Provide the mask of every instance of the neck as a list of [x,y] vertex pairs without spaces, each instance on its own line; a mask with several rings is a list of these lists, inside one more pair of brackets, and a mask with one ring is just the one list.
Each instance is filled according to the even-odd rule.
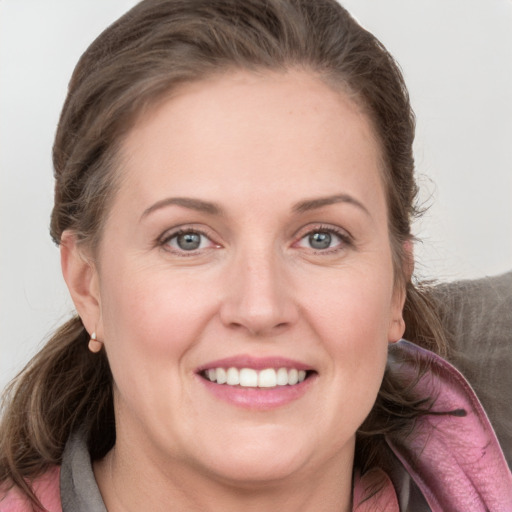
[[320,468],[287,477],[278,481],[230,481],[221,479],[176,462],[164,464],[149,457],[134,457],[133,449],[125,450],[122,444],[118,443],[105,458],[94,465],[94,472],[108,512],[128,512],[146,510],[161,512],[172,510],[183,512],[252,512],[277,509],[281,512],[347,512],[351,510],[352,476],[351,464],[340,468],[339,461],[332,460]]

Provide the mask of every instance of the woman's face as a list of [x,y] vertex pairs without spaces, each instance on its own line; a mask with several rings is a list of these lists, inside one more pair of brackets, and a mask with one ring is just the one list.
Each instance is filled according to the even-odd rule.
[[379,167],[380,153],[368,119],[346,95],[335,91],[310,74],[292,71],[281,74],[235,73],[184,87],[139,120],[124,142],[120,168],[122,179],[103,233],[91,289],[97,303],[86,318],[104,342],[114,377],[118,446],[129,445],[133,458],[231,481],[267,481],[352,465],[355,433],[371,409],[382,380],[389,342],[402,336],[402,292],[395,290],[385,195]]

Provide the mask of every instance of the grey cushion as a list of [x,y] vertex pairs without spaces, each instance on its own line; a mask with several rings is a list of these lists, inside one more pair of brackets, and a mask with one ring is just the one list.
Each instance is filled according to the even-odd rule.
[[512,468],[512,271],[502,275],[470,281],[461,281],[437,286],[435,292],[440,305],[440,315],[449,334],[450,344],[450,360],[466,377],[479,397],[494,427],[510,467]]

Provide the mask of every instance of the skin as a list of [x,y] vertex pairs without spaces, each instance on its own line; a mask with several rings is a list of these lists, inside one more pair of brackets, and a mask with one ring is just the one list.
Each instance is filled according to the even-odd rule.
[[[116,445],[104,460],[94,464],[95,475],[109,511],[140,510],[167,510],[200,511],[270,510],[315,511],[350,510],[355,433],[374,403],[386,365],[387,345],[403,336],[403,290],[395,287],[379,146],[368,119],[344,93],[332,89],[312,74],[292,70],[282,74],[237,72],[183,87],[139,119],[124,142],[120,170],[122,178],[95,257],[77,245],[73,233],[65,232],[62,247],[63,272],[85,327],[104,343],[115,380]],[[213,360],[244,354],[256,357],[279,356],[303,362],[315,370],[306,392],[287,405],[263,411],[242,408],[212,396],[197,374],[197,368]],[[173,234],[177,228],[202,232],[200,249],[189,252],[182,250]],[[310,233],[331,233],[331,246],[320,250],[311,246]],[[192,204],[167,200],[186,197],[216,205],[218,212]]]

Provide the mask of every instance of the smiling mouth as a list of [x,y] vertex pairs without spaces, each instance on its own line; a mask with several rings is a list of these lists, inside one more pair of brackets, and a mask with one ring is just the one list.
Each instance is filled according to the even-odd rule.
[[241,368],[231,367],[227,368],[219,367],[204,370],[199,374],[208,381],[221,385],[256,388],[275,388],[283,386],[294,386],[304,381],[314,372],[307,370],[301,370],[294,368],[267,368],[260,370],[256,370],[252,368]]

